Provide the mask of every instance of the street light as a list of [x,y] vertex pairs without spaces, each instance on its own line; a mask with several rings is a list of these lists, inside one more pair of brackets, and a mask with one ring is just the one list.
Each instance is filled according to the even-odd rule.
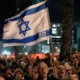
[[54,24],[51,26],[55,27],[58,25]]

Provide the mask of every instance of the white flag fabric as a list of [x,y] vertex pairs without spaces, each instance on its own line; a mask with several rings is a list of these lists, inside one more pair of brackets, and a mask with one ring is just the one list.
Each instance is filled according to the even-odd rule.
[[41,2],[37,4],[31,6],[27,8],[19,14],[13,17],[6,20],[6,24],[4,25],[3,40],[3,45],[4,47],[11,46],[22,46],[20,45],[30,46],[34,45],[44,40],[46,40],[50,38],[51,34],[50,23],[49,19],[48,8],[46,2],[47,1],[42,1],[44,2]]

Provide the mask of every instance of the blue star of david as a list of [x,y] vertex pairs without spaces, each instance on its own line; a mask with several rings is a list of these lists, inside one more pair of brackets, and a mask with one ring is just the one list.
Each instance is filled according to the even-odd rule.
[[[18,25],[19,29],[19,34],[23,34],[25,37],[26,31],[31,30],[28,25],[29,23],[29,21],[26,21],[26,22],[22,19],[20,24]],[[22,29],[22,25],[26,26],[26,27],[23,31]]]

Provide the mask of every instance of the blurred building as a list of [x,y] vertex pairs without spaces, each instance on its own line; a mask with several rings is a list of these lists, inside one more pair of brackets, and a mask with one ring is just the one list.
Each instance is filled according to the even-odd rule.
[[[51,51],[51,46],[50,48],[51,43],[49,38],[48,40],[46,40],[35,45],[30,47],[31,46],[18,46],[16,49],[18,53],[22,53],[26,54],[31,53],[50,53]],[[55,53],[59,53],[60,51],[61,39],[63,31],[62,30],[62,24],[60,23],[51,23],[52,38],[53,50]],[[79,50],[80,52],[80,24],[76,22],[74,22],[72,26],[72,39],[71,48],[76,48],[78,52]],[[13,47],[3,48],[2,42],[0,42],[0,52],[5,52],[3,51],[7,52],[5,51],[10,52],[15,51],[15,48]]]
[[[54,48],[55,53],[56,52],[60,52],[60,48],[62,35],[63,34],[62,25],[61,23],[51,23],[52,31],[52,41]],[[77,35],[77,30],[79,27],[78,28],[79,24],[76,22],[74,22],[72,26],[72,37],[71,48],[73,48],[73,47],[77,49],[78,49],[77,44],[78,35],[77,37],[78,33]],[[51,43],[50,40],[47,40],[47,44],[50,44]]]

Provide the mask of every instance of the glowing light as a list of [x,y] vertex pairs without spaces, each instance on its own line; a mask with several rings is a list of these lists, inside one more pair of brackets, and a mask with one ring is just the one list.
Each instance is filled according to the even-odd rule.
[[60,25],[61,24],[56,25],[59,27]]
[[25,52],[25,56],[26,55],[29,53]]
[[2,55],[10,55],[11,54],[10,51],[4,50],[2,53]]
[[54,24],[51,26],[56,27],[56,25]]
[[42,50],[43,53],[45,50]]
[[54,59],[55,62],[57,60],[55,56]]
[[56,47],[55,47],[56,49],[58,48]]

